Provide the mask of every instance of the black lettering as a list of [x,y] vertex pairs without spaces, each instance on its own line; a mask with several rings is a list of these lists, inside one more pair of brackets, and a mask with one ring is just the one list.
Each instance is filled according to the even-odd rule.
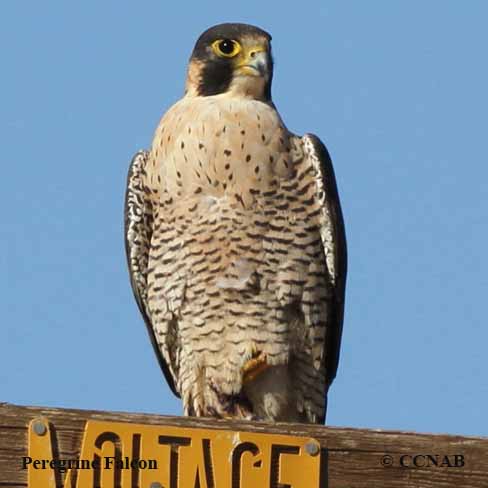
[[215,488],[214,478],[212,458],[210,439],[202,439],[202,446],[204,458],[205,472],[207,488]]
[[171,446],[170,461],[170,488],[178,488],[178,472],[179,448],[183,446],[187,446],[191,445],[191,438],[186,437],[166,436],[159,436],[159,444]]
[[[214,488],[215,486],[213,472],[213,467],[212,463],[211,454],[210,439],[202,439],[202,448],[204,459],[204,466],[207,488]],[[198,466],[197,467],[196,477],[195,479],[194,488],[201,488],[200,476],[200,472]]]
[[[114,488],[121,488],[121,473],[120,466],[122,462],[121,459],[121,441],[118,435],[113,432],[104,432],[98,436],[94,443],[95,447],[101,450],[103,445],[108,441],[114,444],[115,457],[105,457],[106,464],[111,459],[113,460],[113,464],[114,482]],[[97,453],[94,456],[93,462],[97,464],[97,469],[93,469],[93,486],[98,488],[101,484],[101,474],[100,470],[101,462],[101,458]]]
[[449,456],[448,457],[447,455],[443,457],[442,462],[440,465],[442,467],[452,467],[454,466],[450,463]]
[[434,455],[427,455],[427,466],[429,467],[435,465],[433,466],[438,466],[438,455],[432,456]]
[[[413,463],[415,467],[424,467],[425,465],[425,456],[421,455],[417,455],[413,457]],[[419,460],[422,460],[423,462],[424,463],[420,463]]]
[[[399,458],[400,464],[403,467],[410,467],[411,463],[410,465],[411,456],[409,455],[403,455]],[[407,461],[408,459],[408,463]]]
[[[245,442],[240,444],[233,450],[232,457],[232,488],[241,488],[241,459],[244,452],[251,452],[253,456],[257,456],[260,451],[256,444],[249,442]],[[257,467],[261,464],[257,462],[253,465]]]
[[[59,469],[57,470],[61,473],[65,473],[67,470],[66,463],[68,462],[65,460],[58,460],[57,462],[57,466],[52,466],[53,461],[51,461],[51,465],[50,467],[54,469]],[[69,462],[68,463],[69,465]]]
[[[141,434],[134,434],[132,440],[132,459],[139,461],[140,457],[141,443]],[[133,468],[131,475],[131,488],[139,488],[139,483],[140,479],[139,472],[139,463],[137,463],[137,466]]]
[[328,449],[321,449],[320,466],[320,470],[319,487],[323,488],[327,488],[329,486],[328,481]]
[[465,464],[464,459],[464,455],[454,455],[454,466],[457,467],[463,467]]
[[284,484],[280,482],[279,478],[280,458],[282,454],[291,454],[298,455],[300,451],[299,447],[295,446],[277,445],[272,445],[271,452],[271,458],[270,477],[269,488],[292,488],[292,486],[288,484]]
[[27,456],[28,457],[22,457],[22,469],[24,469],[25,470],[29,464],[32,464],[33,459],[31,457]]
[[194,488],[201,488],[200,479],[200,477],[199,470],[197,469],[195,481],[194,486]]

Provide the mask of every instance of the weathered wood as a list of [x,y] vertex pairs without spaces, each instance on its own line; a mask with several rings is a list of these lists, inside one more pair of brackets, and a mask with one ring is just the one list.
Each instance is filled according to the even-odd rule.
[[[488,438],[421,434],[401,432],[328,427],[297,424],[274,424],[137,414],[17,406],[9,404],[0,404],[0,487],[27,487],[27,471],[22,469],[21,458],[27,455],[27,426],[32,419],[39,416],[46,416],[55,427],[60,458],[73,458],[78,456],[83,429],[87,420],[96,420],[141,423],[153,425],[184,427],[281,434],[313,437],[319,441],[323,450],[322,455],[326,457],[323,486],[329,488],[431,488],[488,488]],[[414,456],[438,455],[441,463],[444,456],[449,456],[442,466],[413,466]],[[384,466],[384,456],[391,456],[393,466]],[[428,458],[418,456],[416,464],[428,464]],[[400,459],[412,467],[401,467]]]

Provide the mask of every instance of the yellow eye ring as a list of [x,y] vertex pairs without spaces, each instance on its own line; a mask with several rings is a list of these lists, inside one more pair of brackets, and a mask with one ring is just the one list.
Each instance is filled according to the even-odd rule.
[[229,58],[235,57],[242,50],[241,45],[237,41],[230,39],[220,39],[213,42],[211,46],[215,54],[216,54],[220,57]]

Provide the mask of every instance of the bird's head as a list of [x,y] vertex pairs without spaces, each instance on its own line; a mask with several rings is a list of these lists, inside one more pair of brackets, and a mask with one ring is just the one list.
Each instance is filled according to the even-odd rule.
[[205,31],[197,41],[190,59],[186,87],[186,91],[189,96],[208,96],[226,93],[268,101],[271,100],[271,87],[273,67],[273,62],[271,52],[271,36],[266,32],[251,25],[235,23],[227,23],[215,26]]

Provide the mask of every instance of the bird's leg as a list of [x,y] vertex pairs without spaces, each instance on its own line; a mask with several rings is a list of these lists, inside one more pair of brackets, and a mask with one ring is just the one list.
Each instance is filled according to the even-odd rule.
[[252,358],[244,365],[242,369],[243,377],[243,384],[251,382],[258,376],[262,373],[269,368],[266,356],[263,352],[259,352],[259,354]]
[[235,406],[235,415],[231,418],[241,418],[245,420],[256,421],[263,421],[264,419],[254,414],[248,405],[244,405],[241,403],[237,403]]
[[207,405],[205,415],[215,418],[231,419],[240,418],[249,420],[253,420],[255,417],[252,409],[252,405],[246,396],[242,391],[236,394],[224,394],[215,382],[211,378],[208,383],[209,391],[211,391],[213,395],[212,405]]

